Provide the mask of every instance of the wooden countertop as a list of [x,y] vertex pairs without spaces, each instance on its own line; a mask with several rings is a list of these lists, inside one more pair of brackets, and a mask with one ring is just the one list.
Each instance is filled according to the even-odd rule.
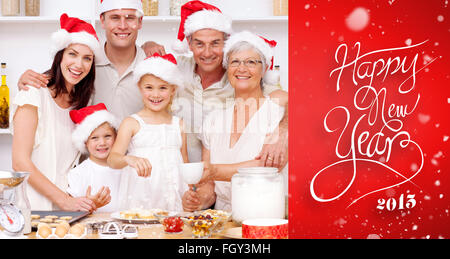
[[[176,234],[169,234],[165,233],[162,224],[134,224],[138,229],[138,239],[192,239],[193,237],[191,231],[188,227],[184,227],[183,232]],[[210,238],[215,239],[232,238],[228,235],[225,235],[232,229],[239,227],[235,222],[230,221],[225,224],[224,230],[219,233],[213,233]],[[111,220],[109,213],[95,213],[90,215],[79,221],[81,223],[85,223],[89,222],[107,220]],[[98,239],[99,235],[96,233],[88,233],[86,239]],[[30,239],[36,239],[36,232],[33,232],[27,235],[26,236]]]

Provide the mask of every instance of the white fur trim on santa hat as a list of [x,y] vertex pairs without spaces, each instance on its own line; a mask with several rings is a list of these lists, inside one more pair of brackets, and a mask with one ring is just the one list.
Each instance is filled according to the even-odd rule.
[[100,55],[100,45],[98,40],[92,35],[86,32],[82,31],[83,32],[69,33],[64,29],[60,29],[52,34],[51,38],[51,42],[50,53],[53,58],[57,52],[67,47],[71,44],[77,43],[87,45],[93,52],[96,57]]
[[184,54],[189,52],[189,45],[186,38],[183,41],[177,40],[176,41],[172,43],[171,47],[174,52],[178,54]]
[[134,9],[138,11],[138,16],[143,16],[143,9],[142,0],[103,0],[99,7],[99,15],[100,15],[105,12],[112,10],[121,9]]
[[147,74],[151,74],[171,84],[178,86],[178,90],[182,89],[184,86],[181,74],[177,66],[173,63],[160,57],[150,57],[140,62],[136,67],[133,72],[134,76],[134,80],[136,84],[140,81],[141,77]]
[[264,83],[271,85],[277,85],[279,83],[280,75],[279,71],[271,70],[269,68],[264,75],[263,79]]
[[232,33],[232,22],[231,18],[217,11],[206,10],[202,10],[194,13],[187,17],[184,26],[184,33],[186,37],[199,30],[204,29],[213,29],[230,34]]
[[85,144],[92,132],[102,124],[107,121],[111,126],[117,130],[119,126],[119,122],[113,114],[105,110],[101,110],[93,113],[86,117],[80,124],[76,126],[75,130],[72,133],[72,141],[76,148],[82,152],[83,154],[87,154],[88,152]]

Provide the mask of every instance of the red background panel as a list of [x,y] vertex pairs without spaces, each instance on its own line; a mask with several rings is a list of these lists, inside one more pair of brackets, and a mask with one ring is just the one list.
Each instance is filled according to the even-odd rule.
[[[289,1],[289,59],[290,129],[289,238],[450,238],[449,168],[448,155],[449,148],[450,48],[450,14],[448,1],[387,1],[295,1]],[[346,24],[355,8],[362,8],[360,19]],[[345,64],[350,63],[359,57],[356,62],[344,68],[339,78],[339,73],[345,57]],[[389,207],[377,208],[382,199],[387,202]],[[357,31],[351,29],[353,24],[364,28]],[[370,75],[373,69],[376,75],[372,78],[363,75]],[[364,27],[364,18],[369,19]]]

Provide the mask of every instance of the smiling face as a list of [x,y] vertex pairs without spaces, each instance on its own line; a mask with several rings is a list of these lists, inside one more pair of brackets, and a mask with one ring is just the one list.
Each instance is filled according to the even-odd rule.
[[115,141],[116,133],[115,128],[111,127],[109,123],[105,122],[95,129],[91,134],[86,142],[86,147],[89,152],[91,161],[92,160],[100,163],[105,162]]
[[222,69],[223,52],[224,44],[224,33],[220,31],[212,29],[204,29],[194,32],[189,38],[189,47],[193,54],[194,59],[199,69],[205,72],[210,72],[214,71],[218,69]]
[[83,44],[71,44],[64,50],[62,59],[60,63],[60,68],[66,84],[66,86],[74,86],[87,76],[91,69],[94,59],[94,55],[91,49],[87,46]]
[[138,83],[141,94],[143,98],[144,106],[149,109],[156,112],[160,111],[167,110],[172,99],[175,93],[176,87],[157,77],[151,74],[147,74],[141,77]]
[[116,9],[103,13],[100,17],[101,25],[105,32],[108,44],[111,44],[112,47],[119,48],[126,48],[132,46],[134,47],[135,45],[138,33],[138,30],[142,28],[142,16],[139,16],[137,11],[134,9]]
[[252,91],[255,89],[261,89],[261,80],[263,76],[263,63],[260,63],[261,59],[260,55],[256,51],[252,49],[244,49],[246,50],[237,51],[229,54],[228,60],[228,64],[227,75],[230,83],[236,91],[243,91],[247,92]]

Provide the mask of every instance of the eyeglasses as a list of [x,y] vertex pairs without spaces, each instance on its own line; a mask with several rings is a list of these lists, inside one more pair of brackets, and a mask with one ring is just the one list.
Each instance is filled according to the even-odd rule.
[[243,61],[235,59],[229,62],[229,67],[239,67],[242,62],[247,68],[255,68],[259,62],[260,63],[262,64],[262,62],[261,60],[251,59],[243,60]]

